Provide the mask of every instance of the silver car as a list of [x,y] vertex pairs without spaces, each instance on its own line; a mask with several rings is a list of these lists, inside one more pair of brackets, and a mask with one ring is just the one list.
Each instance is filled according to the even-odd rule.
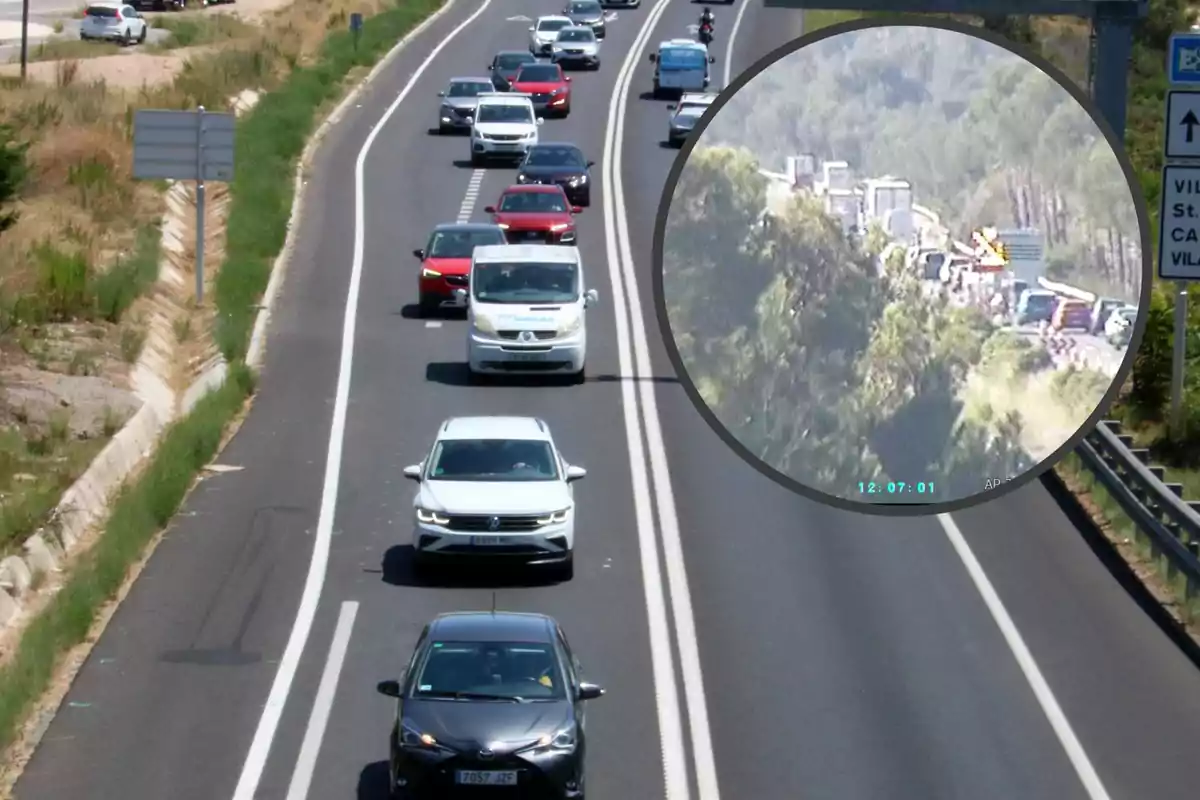
[[440,103],[438,122],[439,134],[470,129],[480,93],[495,92],[491,78],[471,77],[456,77],[451,79],[446,89],[439,93]]
[[564,66],[580,65],[588,69],[597,70],[600,66],[600,44],[591,28],[582,26],[573,26],[560,31],[553,45],[551,55],[554,61]]
[[605,39],[606,31],[605,11],[598,0],[569,0],[561,13],[576,25],[591,27],[597,39]]
[[681,147],[703,115],[718,96],[714,93],[685,93],[681,98],[678,104],[673,104],[668,107],[671,112],[668,133],[668,144],[675,147]]

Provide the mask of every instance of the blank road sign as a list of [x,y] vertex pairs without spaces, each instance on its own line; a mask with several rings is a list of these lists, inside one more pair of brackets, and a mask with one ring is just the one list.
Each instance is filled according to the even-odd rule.
[[236,118],[233,113],[163,110],[137,110],[134,122],[134,178],[144,179],[231,181],[234,173],[234,145]]

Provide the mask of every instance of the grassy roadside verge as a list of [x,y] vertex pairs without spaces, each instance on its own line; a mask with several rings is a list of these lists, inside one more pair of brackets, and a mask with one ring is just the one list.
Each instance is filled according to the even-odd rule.
[[260,299],[269,280],[272,263],[283,247],[291,212],[294,167],[326,104],[340,94],[343,81],[356,68],[372,65],[404,35],[444,4],[444,0],[404,0],[404,4],[365,19],[357,51],[350,33],[343,29],[327,36],[316,64],[296,68],[278,89],[262,97],[257,106],[238,125],[236,144],[240,166],[232,185],[225,260],[216,280],[214,296],[219,313],[215,335],[222,354],[232,363],[244,357]]
[[242,362],[259,300],[267,283],[272,262],[282,248],[291,211],[294,166],[323,111],[357,68],[371,65],[413,28],[444,4],[444,0],[406,0],[403,7],[388,10],[366,20],[357,51],[348,32],[341,30],[328,34],[317,58],[311,64],[297,67],[238,124],[239,169],[232,186],[226,264],[219,273],[215,298],[220,320],[215,335],[232,367],[225,385],[205,397],[190,414],[171,425],[145,470],[119,494],[96,544],[74,563],[62,588],[28,626],[11,659],[0,668],[0,751],[17,741],[25,719],[52,682],[63,655],[85,640],[103,606],[115,597],[147,546],[178,510],[200,470],[217,454],[225,431],[254,390],[254,376]]

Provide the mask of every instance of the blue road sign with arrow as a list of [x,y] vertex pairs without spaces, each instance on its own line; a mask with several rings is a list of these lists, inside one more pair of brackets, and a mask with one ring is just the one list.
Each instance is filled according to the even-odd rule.
[[1168,160],[1200,160],[1200,92],[1192,91],[1172,90],[1168,92],[1164,128],[1164,157]]

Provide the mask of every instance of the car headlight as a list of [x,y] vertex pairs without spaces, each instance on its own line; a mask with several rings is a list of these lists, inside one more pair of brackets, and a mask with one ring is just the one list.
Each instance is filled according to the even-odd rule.
[[473,320],[472,323],[476,331],[488,335],[495,335],[496,331],[496,328],[488,318],[476,316]]
[[560,524],[566,521],[569,514],[570,509],[565,509],[553,512],[537,519],[537,523],[544,526],[554,524]]
[[432,269],[423,267],[421,273],[422,277],[430,278],[441,277],[442,273]]
[[498,227],[503,230],[508,230],[510,226],[506,223],[496,223],[497,227]]
[[581,314],[576,316],[561,326],[555,334],[559,337],[563,337],[571,335],[579,331],[583,324],[583,316]]
[[425,524],[444,525],[448,524],[449,520],[447,516],[431,510],[418,507],[416,509],[416,517],[418,522]]
[[559,223],[551,226],[550,230],[553,232],[560,232],[568,229],[572,226],[568,223]]
[[402,747],[418,749],[437,750],[448,750],[438,743],[436,739],[430,735],[419,730],[410,723],[406,722],[401,725],[400,742]]
[[587,183],[588,179],[586,175],[582,175],[580,176],[576,176],[569,179],[568,185],[572,187],[576,187]]
[[528,182],[528,177],[524,174],[517,174],[517,182],[522,184]]
[[573,753],[577,745],[576,729],[572,726],[562,729],[554,734],[540,737],[537,742],[525,750],[539,754],[564,753]]

